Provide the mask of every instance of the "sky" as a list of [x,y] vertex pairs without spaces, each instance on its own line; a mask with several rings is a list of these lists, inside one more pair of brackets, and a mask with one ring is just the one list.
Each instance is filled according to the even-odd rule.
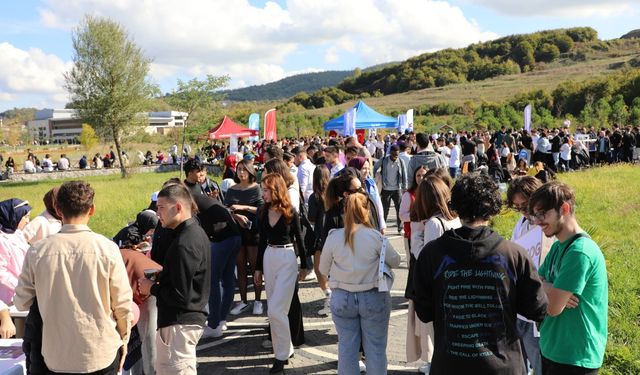
[[442,1],[418,0],[169,0],[0,0],[0,112],[15,107],[60,108],[70,99],[64,88],[64,73],[71,68],[73,59],[72,34],[86,14],[109,18],[121,24],[152,61],[149,79],[160,86],[162,92],[172,92],[178,79],[204,78],[207,74],[231,76],[229,89],[272,82],[297,73],[331,70],[349,70],[386,62],[403,60],[412,56],[445,48],[457,48],[503,36],[559,28],[590,26],[597,30],[601,39],[617,38],[631,30],[639,28],[640,0],[531,0],[524,2],[509,0],[456,0]]

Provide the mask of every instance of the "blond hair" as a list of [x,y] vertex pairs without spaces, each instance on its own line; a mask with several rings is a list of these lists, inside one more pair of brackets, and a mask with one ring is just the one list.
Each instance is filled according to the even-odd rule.
[[346,198],[344,226],[345,230],[345,245],[348,245],[354,252],[354,235],[356,230],[356,226],[359,224],[372,229],[373,227],[369,220],[369,201],[367,195],[358,192],[350,195]]

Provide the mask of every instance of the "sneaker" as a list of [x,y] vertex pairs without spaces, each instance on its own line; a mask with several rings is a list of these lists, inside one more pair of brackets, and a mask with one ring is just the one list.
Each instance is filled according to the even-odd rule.
[[212,327],[206,326],[203,333],[202,338],[217,338],[222,336],[223,334],[221,327],[220,328],[220,325],[215,329],[210,328]]
[[222,331],[227,331],[228,329],[227,322],[225,321],[220,321],[219,326],[220,327]]
[[304,281],[313,281],[317,279],[315,272],[312,269],[306,276],[304,279]]
[[272,349],[273,347],[272,341],[268,339],[265,339],[261,344],[262,348],[267,349]]
[[318,311],[318,315],[325,316],[327,316],[331,313],[329,305],[329,296],[327,296],[324,301],[324,303],[323,308]]
[[261,301],[256,301],[254,302],[253,303],[253,315],[262,315],[263,313],[263,305]]
[[230,312],[230,314],[236,316],[240,314],[246,310],[249,306],[247,303],[240,301]]
[[365,361],[360,360],[358,364],[359,364],[359,369],[360,373],[366,372],[366,366],[364,362]]
[[431,365],[430,363],[426,363],[419,368],[419,372],[425,374],[429,374]]

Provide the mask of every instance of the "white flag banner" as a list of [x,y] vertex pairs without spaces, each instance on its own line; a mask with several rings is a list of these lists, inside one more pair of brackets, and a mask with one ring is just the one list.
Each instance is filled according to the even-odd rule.
[[413,109],[409,109],[406,114],[408,128],[411,133],[414,129],[414,111]]
[[407,122],[407,118],[406,114],[400,114],[402,115],[398,115],[397,122],[397,128],[399,133],[404,133],[405,129],[407,129],[408,125]]
[[229,154],[238,152],[238,138],[235,134],[231,136],[229,140]]
[[344,114],[344,136],[353,136],[355,135],[356,125],[356,109],[355,107],[350,109]]
[[531,104],[530,104],[526,106],[524,110],[524,129],[528,132],[532,131],[531,130],[531,111],[532,109]]

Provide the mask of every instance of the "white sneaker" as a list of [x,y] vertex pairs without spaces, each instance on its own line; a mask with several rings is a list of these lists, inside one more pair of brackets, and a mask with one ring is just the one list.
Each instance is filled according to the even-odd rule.
[[236,316],[240,314],[246,310],[249,306],[248,304],[241,301],[230,311],[230,314]]
[[253,303],[253,315],[262,315],[263,313],[263,305],[261,301],[256,301],[254,302]]
[[317,279],[317,277],[314,271],[315,270],[311,270],[306,276],[304,279],[304,281],[313,281]]
[[430,369],[431,365],[430,363],[426,363],[419,368],[419,372],[424,374],[428,374],[430,373]]
[[318,311],[318,315],[327,316],[331,313],[330,307],[329,304],[330,298],[331,297],[327,296],[324,301],[324,303],[323,308]]
[[359,364],[359,369],[360,373],[366,372],[366,366],[364,362],[365,361],[360,360],[358,364]]
[[273,347],[272,341],[267,339],[261,343],[261,346],[265,349],[272,349]]
[[220,325],[215,329],[210,328],[212,327],[206,326],[203,333],[202,338],[217,338],[222,336],[223,334],[221,327],[220,328]]
[[225,321],[220,321],[219,326],[219,328],[223,331],[227,331],[228,329],[227,322]]

